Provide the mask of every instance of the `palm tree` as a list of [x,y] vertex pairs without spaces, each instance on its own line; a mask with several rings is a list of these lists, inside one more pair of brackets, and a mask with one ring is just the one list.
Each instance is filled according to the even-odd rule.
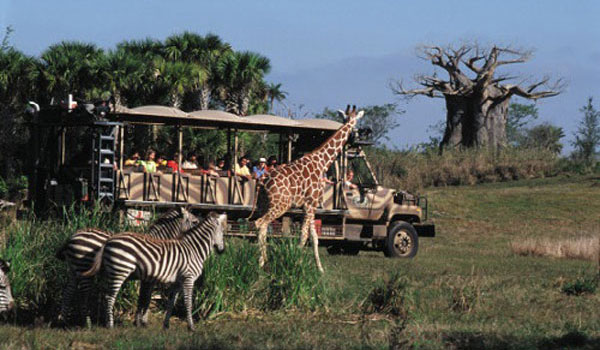
[[269,100],[269,112],[272,113],[275,100],[279,102],[280,102],[286,98],[288,93],[286,91],[282,91],[281,88],[282,84],[280,83],[276,84],[272,83],[268,83],[267,86],[267,93]]
[[164,57],[171,61],[182,61],[187,63],[199,65],[204,71],[206,78],[198,87],[196,90],[190,93],[194,96],[195,104],[189,109],[208,109],[211,96],[211,91],[215,88],[215,84],[218,80],[216,77],[216,67],[223,56],[231,52],[231,48],[229,44],[223,42],[217,35],[209,34],[204,37],[195,33],[185,32],[182,34],[174,35],[169,37],[165,40]]
[[49,97],[54,98],[65,98],[69,93],[81,98],[90,99],[98,97],[99,91],[97,87],[101,84],[100,80],[101,76],[101,63],[104,54],[102,49],[97,48],[94,44],[89,44],[77,42],[63,42],[51,46],[41,54],[41,74],[42,84]]
[[4,50],[0,50],[0,104],[6,107],[11,106],[21,105],[29,99],[33,99],[33,95],[36,93],[35,84],[38,76],[36,66],[36,60],[12,48],[8,48]]
[[202,67],[197,64],[180,61],[170,62],[158,57],[154,61],[153,67],[154,67],[156,82],[159,88],[163,88],[166,92],[168,97],[169,105],[177,108],[181,107],[183,97],[185,93],[195,90],[206,81],[206,74]]
[[117,105],[125,105],[129,102],[127,96],[134,96],[138,95],[136,92],[143,90],[145,85],[145,77],[150,76],[148,72],[148,65],[138,57],[128,53],[124,50],[116,50],[108,53],[102,64],[103,66],[102,71],[104,76],[105,86],[106,90],[110,92],[114,99]]
[[269,59],[259,54],[250,52],[235,52],[225,57],[219,64],[218,71],[220,82],[220,94],[225,106],[226,111],[242,116],[247,114],[252,94],[256,91],[263,79],[264,75],[268,73],[271,67]]

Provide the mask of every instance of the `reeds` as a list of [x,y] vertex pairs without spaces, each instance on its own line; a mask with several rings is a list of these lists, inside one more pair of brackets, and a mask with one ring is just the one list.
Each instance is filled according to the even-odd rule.
[[512,250],[515,254],[527,256],[541,256],[557,258],[597,261],[599,246],[598,238],[590,237],[579,237],[575,238],[559,240],[539,239],[528,239],[511,243]]

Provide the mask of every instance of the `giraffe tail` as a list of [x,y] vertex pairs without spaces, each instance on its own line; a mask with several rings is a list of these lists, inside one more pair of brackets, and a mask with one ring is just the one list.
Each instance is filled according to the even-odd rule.
[[104,248],[106,248],[104,244],[98,251],[94,257],[94,260],[91,267],[88,270],[81,273],[80,274],[81,277],[90,277],[96,275],[99,271],[101,267]]
[[256,211],[257,206],[257,202],[260,190],[264,185],[263,181],[259,180],[256,184],[254,194],[252,209],[248,217],[247,217],[244,219],[249,220],[253,216]]

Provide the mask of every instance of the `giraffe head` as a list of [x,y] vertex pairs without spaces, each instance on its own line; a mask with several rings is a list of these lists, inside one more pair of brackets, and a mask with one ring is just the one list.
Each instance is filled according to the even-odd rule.
[[352,123],[353,126],[355,126],[358,120],[364,115],[364,111],[362,110],[358,112],[356,110],[356,105],[353,105],[351,110],[350,105],[347,105],[346,111],[338,110],[338,114],[345,122],[346,123]]

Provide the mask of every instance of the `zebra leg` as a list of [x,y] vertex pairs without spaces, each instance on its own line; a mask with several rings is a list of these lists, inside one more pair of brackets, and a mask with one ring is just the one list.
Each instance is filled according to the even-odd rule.
[[138,301],[138,308],[136,314],[135,321],[135,325],[139,327],[140,326],[146,326],[147,324],[148,313],[149,305],[151,301],[152,292],[154,288],[154,283],[142,281],[141,283]]
[[186,319],[189,331],[194,331],[194,327],[192,315],[192,298],[194,283],[194,279],[190,278],[186,278],[183,282],[183,291],[184,301],[186,312]]
[[81,313],[84,317],[85,327],[91,328],[91,319],[89,309],[89,297],[90,291],[92,287],[93,278],[88,278],[80,277],[79,282],[78,290],[81,297]]
[[66,324],[69,324],[71,317],[72,305],[71,305],[73,297],[77,290],[77,278],[74,272],[70,271],[69,275],[69,279],[66,285],[63,290],[63,295],[61,307],[61,311],[58,319]]
[[164,328],[167,329],[169,328],[169,322],[180,288],[181,287],[179,283],[174,283],[169,289],[168,293],[169,295],[168,297],[167,308],[163,325]]
[[113,309],[116,297],[125,279],[119,279],[114,277],[109,280],[113,282],[109,285],[107,293],[105,297],[106,326],[109,328],[114,328],[114,320]]

